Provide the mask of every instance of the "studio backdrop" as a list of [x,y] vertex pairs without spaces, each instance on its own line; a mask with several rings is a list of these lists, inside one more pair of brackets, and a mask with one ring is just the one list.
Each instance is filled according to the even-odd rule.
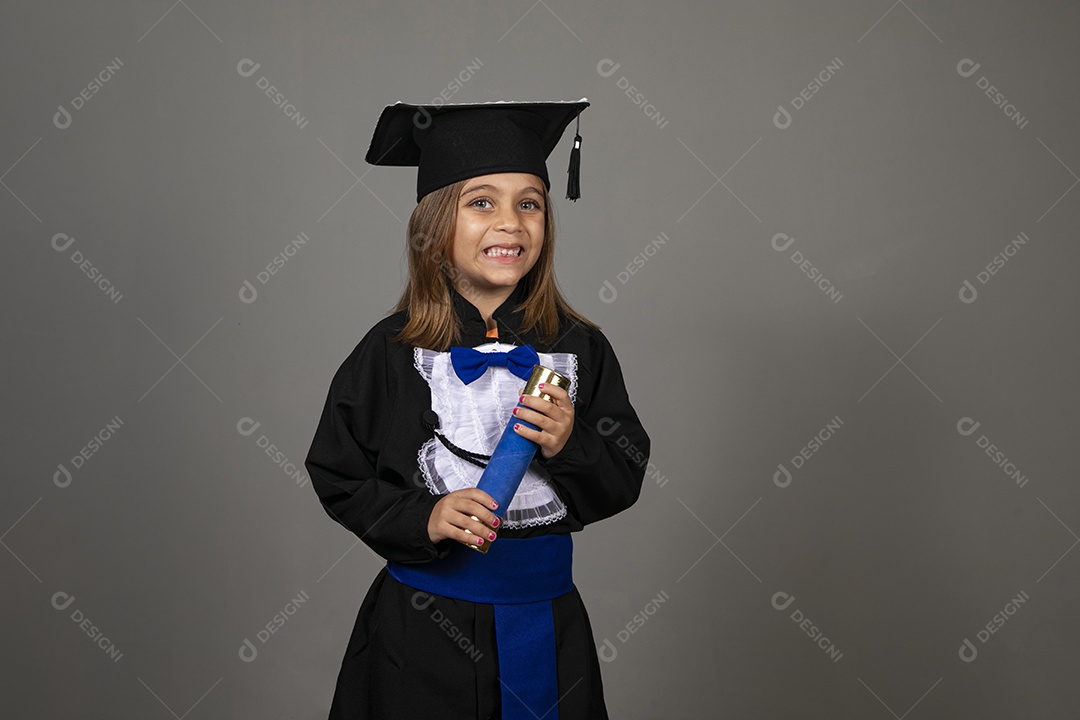
[[0,504],[0,577],[3,583],[2,715],[39,718],[324,718],[360,600],[384,561],[323,512],[303,465],[333,373],[368,329],[391,310],[404,285],[406,223],[415,203],[415,170],[368,167],[363,153],[385,104],[588,99],[581,121],[581,200],[564,201],[570,132],[548,160],[557,220],[556,265],[560,286],[576,309],[600,325],[619,357],[631,399],[653,441],[650,458],[623,447],[645,470],[636,505],[575,535],[574,578],[589,610],[611,718],[1076,718],[1079,632],[1080,488],[1076,481],[1080,184],[1079,6],[1060,2],[566,2],[227,2],[6,3],[0,11],[0,58],[5,69],[0,146],[5,481]]

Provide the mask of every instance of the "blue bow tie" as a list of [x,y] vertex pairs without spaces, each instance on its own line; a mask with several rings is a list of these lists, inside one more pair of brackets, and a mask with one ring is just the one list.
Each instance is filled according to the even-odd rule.
[[524,380],[528,380],[535,365],[539,364],[538,354],[531,345],[522,345],[508,352],[482,352],[472,348],[460,347],[451,347],[450,352],[452,365],[458,377],[466,384],[470,384],[485,373],[489,366],[506,366],[510,372]]

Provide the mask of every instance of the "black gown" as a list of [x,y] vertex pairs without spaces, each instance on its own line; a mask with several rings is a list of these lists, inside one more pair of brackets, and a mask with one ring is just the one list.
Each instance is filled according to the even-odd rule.
[[[391,340],[408,319],[405,311],[383,318],[364,337],[336,372],[305,464],[314,489],[327,513],[383,558],[399,563],[427,563],[443,558],[456,542],[449,539],[433,544],[427,534],[428,518],[440,496],[431,491],[418,470],[418,451],[433,437],[422,416],[433,407],[432,390],[414,362],[414,349]],[[415,590],[397,581],[381,568],[362,603],[340,668],[330,714],[331,720],[386,720],[436,717],[445,720],[499,718],[500,698],[493,606],[440,596],[418,596]],[[521,284],[493,314],[501,344],[530,345],[540,352],[571,353],[576,360],[575,424],[561,452],[546,460],[539,451],[531,467],[543,473],[566,509],[560,517],[536,526],[500,528],[499,538],[574,532],[630,507],[639,496],[651,443],[629,401],[619,364],[604,334],[579,323],[564,322],[554,346],[544,346],[534,332],[517,332],[521,315],[513,309],[524,297]],[[607,718],[595,641],[585,607],[576,588],[553,600],[560,720],[598,720]],[[480,312],[455,290],[452,299],[465,331],[457,345],[473,347],[492,342]]]

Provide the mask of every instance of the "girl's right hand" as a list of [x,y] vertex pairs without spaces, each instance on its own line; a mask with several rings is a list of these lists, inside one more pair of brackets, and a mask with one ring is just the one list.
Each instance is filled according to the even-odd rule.
[[487,493],[476,488],[468,488],[451,492],[444,496],[436,503],[428,520],[428,534],[433,544],[445,539],[453,539],[466,544],[480,545],[491,542],[495,536],[493,529],[498,527],[501,521],[492,511],[496,504],[493,498]]

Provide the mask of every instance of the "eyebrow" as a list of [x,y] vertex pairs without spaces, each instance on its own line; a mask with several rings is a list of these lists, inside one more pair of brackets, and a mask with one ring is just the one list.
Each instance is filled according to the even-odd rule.
[[[462,192],[461,195],[464,196],[482,190],[498,192],[498,188],[487,184],[483,184],[471,188]],[[542,196],[543,194],[536,186],[528,186],[522,189],[522,194],[526,193],[530,191]]]

